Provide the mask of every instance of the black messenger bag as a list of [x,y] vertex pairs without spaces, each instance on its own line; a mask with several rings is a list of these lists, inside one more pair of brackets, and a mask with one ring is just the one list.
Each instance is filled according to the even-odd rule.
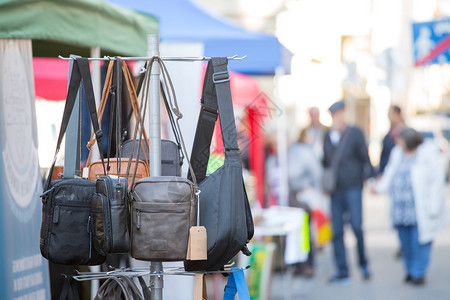
[[[130,243],[128,226],[129,222],[127,178],[120,178],[122,164],[121,155],[121,147],[116,142],[116,153],[118,157],[116,167],[118,176],[109,174],[99,177],[96,182],[96,193],[93,198],[91,209],[92,209],[93,223],[94,245],[99,252],[103,255],[114,253],[125,253],[129,251]],[[123,64],[120,58],[116,58],[115,69],[116,90],[111,99],[111,124],[114,117],[115,118],[116,130],[115,128],[116,141],[120,140],[122,119],[121,121],[122,69]],[[111,146],[113,138],[113,130],[111,125],[109,133],[107,168],[108,172],[110,171],[110,160]]]
[[[254,230],[252,216],[243,180],[240,156],[240,150],[237,144],[237,136],[230,89],[229,76],[227,68],[228,58],[212,58],[208,65],[205,77],[201,102],[202,106],[197,126],[191,157],[191,163],[201,191],[199,196],[200,210],[200,225],[205,226],[207,231],[207,260],[199,261],[184,261],[186,271],[215,271],[223,268],[241,249],[245,255],[251,255],[246,246],[253,236]],[[224,165],[210,175],[206,176],[206,172],[214,126],[217,116],[217,110],[219,116],[224,146],[225,158]]]
[[105,257],[97,252],[93,246],[91,204],[96,188],[95,182],[79,178],[63,179],[51,182],[56,160],[74,105],[78,89],[82,79],[84,86],[92,123],[98,142],[100,154],[102,155],[101,143],[102,133],[99,127],[97,116],[88,60],[84,58],[78,58],[73,61],[73,65],[62,122],[54,158],[42,195],[42,220],[40,236],[40,247],[42,255],[50,261],[57,264],[78,265],[97,265],[105,262]]
[[92,211],[93,222],[94,244],[97,251],[103,255],[114,253],[125,253],[129,251],[130,246],[129,231],[128,227],[129,221],[127,180],[124,178],[118,178],[115,176],[106,175],[99,178],[96,182],[96,193],[93,198],[91,207]]

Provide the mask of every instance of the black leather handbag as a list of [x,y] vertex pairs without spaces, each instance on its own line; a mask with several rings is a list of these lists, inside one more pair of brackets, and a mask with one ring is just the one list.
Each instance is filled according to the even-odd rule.
[[[82,81],[84,85],[92,123],[97,139],[101,145],[102,132],[99,128],[91,79],[88,60],[84,58],[78,58],[73,61],[73,65],[62,122],[54,158],[42,195],[42,220],[40,238],[40,247],[42,255],[53,263],[73,265],[97,265],[104,262],[105,256],[100,254],[93,246],[91,204],[96,189],[95,182],[78,178],[58,180],[51,182],[56,160],[74,105],[78,89]],[[99,145],[99,151],[102,156],[102,150]]]
[[[117,142],[116,145],[116,153],[119,157],[114,162],[115,170],[117,175],[106,175],[98,178],[96,182],[96,192],[91,205],[93,221],[94,245],[99,252],[104,255],[114,253],[124,253],[128,252],[130,247],[129,232],[128,190],[126,178],[120,178],[122,165],[121,156],[121,150]],[[116,129],[115,127],[116,140],[119,140],[121,135],[121,104],[122,70],[123,65],[119,57],[114,65],[116,74],[115,78],[116,82],[116,91],[111,99],[111,120],[115,117]],[[113,129],[110,125],[108,149],[107,170],[110,171],[110,160],[111,146],[113,138]]]
[[115,176],[106,175],[99,178],[96,182],[96,192],[93,198],[91,207],[92,213],[93,223],[94,245],[97,251],[103,255],[114,253],[124,253],[128,252],[130,247],[129,230],[129,226],[128,195],[127,182],[125,178],[118,178]]
[[[197,261],[185,261],[184,266],[187,271],[215,271],[221,269],[241,250],[247,255],[252,255],[246,246],[253,236],[254,230],[252,216],[243,180],[240,156],[240,150],[237,144],[237,135],[230,90],[229,75],[227,68],[228,58],[212,58],[208,65],[204,80],[203,93],[201,101],[202,106],[197,126],[191,157],[191,161],[201,192],[199,196],[200,214],[200,225],[205,226],[207,231],[207,260]],[[206,176],[206,172],[214,126],[219,114],[224,147],[225,157],[224,165],[210,175]]]

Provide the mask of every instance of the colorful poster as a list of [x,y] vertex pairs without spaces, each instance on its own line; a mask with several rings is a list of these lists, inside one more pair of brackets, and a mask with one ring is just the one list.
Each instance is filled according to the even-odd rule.
[[42,191],[42,181],[39,165],[37,147],[37,135],[31,47],[31,40],[0,39],[0,171],[1,180],[0,185],[1,212],[0,233],[2,242],[0,246],[0,299],[50,299],[49,278],[47,261],[41,256],[39,247],[40,237],[41,209],[41,201],[39,196]]

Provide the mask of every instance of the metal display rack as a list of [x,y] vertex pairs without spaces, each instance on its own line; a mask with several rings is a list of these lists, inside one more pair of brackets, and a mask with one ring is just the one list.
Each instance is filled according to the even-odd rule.
[[[149,107],[148,105],[149,125],[149,150],[150,176],[161,176],[161,158],[160,99],[160,66],[158,60],[154,60],[151,71],[150,80]],[[182,268],[168,268],[164,269],[162,262],[150,262],[150,270],[141,268],[133,269],[115,269],[108,272],[89,272],[79,273],[73,278],[79,281],[104,279],[113,276],[128,276],[132,277],[141,276],[150,276],[151,300],[163,300],[163,289],[164,285],[163,278],[164,275],[179,275],[194,276],[196,272],[187,272]],[[148,35],[148,57],[120,57],[121,60],[128,61],[149,61],[158,56],[163,61],[183,62],[206,61],[211,60],[211,57],[160,57],[159,47],[159,35]],[[203,274],[224,273],[230,273],[238,271],[230,265],[225,267],[224,271],[210,272],[206,272]],[[106,56],[102,58],[88,58],[88,60],[95,61],[102,60],[104,61],[117,60],[113,57]],[[239,57],[235,55],[231,57],[227,57],[228,60],[243,60],[246,56]],[[71,60],[76,59],[76,56],[66,57],[59,56],[60,59],[67,60]]]

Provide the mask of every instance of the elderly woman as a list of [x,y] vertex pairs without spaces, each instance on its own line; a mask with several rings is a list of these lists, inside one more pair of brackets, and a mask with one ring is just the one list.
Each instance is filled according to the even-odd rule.
[[389,192],[391,203],[391,215],[393,224],[398,232],[403,252],[403,257],[406,273],[405,281],[414,285],[423,285],[425,281],[425,276],[429,263],[432,243],[438,232],[445,226],[447,215],[445,204],[445,172],[441,154],[436,146],[430,142],[424,142],[421,134],[410,128],[405,128],[399,132],[398,145],[393,149],[384,173],[374,187],[374,192]]

